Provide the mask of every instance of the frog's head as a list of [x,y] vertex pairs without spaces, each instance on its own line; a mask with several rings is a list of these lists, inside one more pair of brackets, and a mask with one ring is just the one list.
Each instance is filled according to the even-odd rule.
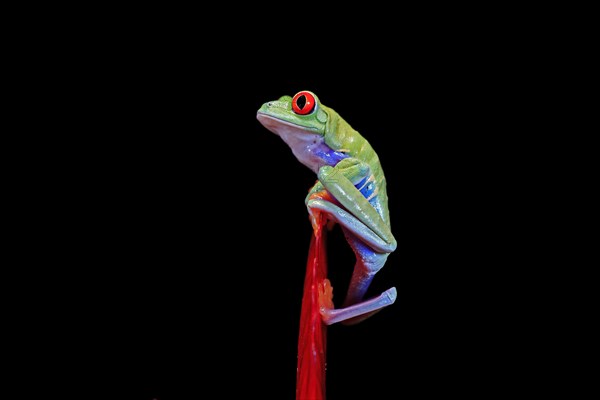
[[319,134],[323,137],[325,130],[325,124],[327,120],[327,115],[320,103],[318,97],[313,93],[309,91],[300,91],[293,97],[287,96],[282,96],[278,100],[266,102],[258,111],[257,117],[260,122],[269,130],[279,135],[284,131],[294,131],[298,134]]
[[313,170],[322,164],[322,159],[316,156],[315,150],[323,146],[328,116],[326,107],[322,106],[318,98],[314,93],[305,90],[299,92],[292,97],[288,96],[282,96],[277,100],[264,103],[257,112],[257,118],[263,126],[283,139],[290,147],[297,158],[304,164]]

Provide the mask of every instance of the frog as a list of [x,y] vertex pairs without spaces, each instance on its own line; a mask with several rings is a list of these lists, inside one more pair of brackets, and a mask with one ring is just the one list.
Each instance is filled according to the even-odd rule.
[[286,143],[297,160],[316,175],[316,182],[308,191],[304,201],[313,229],[318,230],[317,214],[325,215],[329,221],[328,230],[339,224],[347,242],[354,252],[355,262],[342,306],[335,307],[332,301],[323,301],[320,311],[323,322],[327,325],[338,323],[349,325],[361,322],[395,302],[397,297],[397,289],[393,286],[374,297],[364,298],[376,274],[385,264],[390,254],[396,250],[397,242],[391,230],[386,178],[379,157],[368,140],[334,110],[322,103],[316,94],[309,90],[301,90],[293,96],[285,95],[262,104],[256,114],[257,120],[269,131],[275,134]]

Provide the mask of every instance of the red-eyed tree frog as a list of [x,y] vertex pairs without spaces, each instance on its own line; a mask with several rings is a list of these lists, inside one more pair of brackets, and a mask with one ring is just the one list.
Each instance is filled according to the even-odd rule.
[[320,308],[323,322],[328,325],[339,322],[346,324],[358,323],[396,301],[396,288],[392,287],[376,297],[367,300],[363,299],[375,275],[384,265],[390,253],[396,249],[397,243],[391,231],[385,178],[379,158],[367,140],[347,123],[337,112],[321,103],[314,92],[303,90],[292,97],[285,95],[276,100],[264,103],[257,112],[257,119],[266,128],[280,137],[291,149],[296,158],[317,175],[317,182],[308,192],[305,202],[314,229],[317,229],[314,217],[315,212],[326,214],[329,220],[340,225],[347,241],[355,253],[356,261],[344,302],[341,308],[330,306]]

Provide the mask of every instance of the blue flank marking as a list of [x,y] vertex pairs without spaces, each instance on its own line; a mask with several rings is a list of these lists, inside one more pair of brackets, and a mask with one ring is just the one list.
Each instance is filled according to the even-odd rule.
[[[373,181],[366,183],[370,177],[367,177],[362,179],[359,183],[354,186],[359,188],[360,193],[366,198],[372,195],[376,188],[376,183]],[[377,195],[369,199],[369,203],[373,205],[376,209],[381,216],[381,211],[380,206],[377,202]]]
[[[368,179],[368,177],[366,177],[364,178],[354,186],[357,188],[361,188],[365,183]],[[361,192],[362,194],[362,191]]]
[[327,150],[319,150],[315,152],[315,154],[324,160],[327,164],[328,165],[333,166],[337,165],[337,163],[343,159],[348,157],[349,156],[345,154],[340,152],[334,151],[333,150],[328,148]]
[[[360,191],[362,195],[366,198],[370,198],[368,197],[374,192],[376,187],[374,181],[370,181],[372,182],[367,183]],[[362,185],[367,178],[366,178],[357,185],[355,186],[358,188]]]

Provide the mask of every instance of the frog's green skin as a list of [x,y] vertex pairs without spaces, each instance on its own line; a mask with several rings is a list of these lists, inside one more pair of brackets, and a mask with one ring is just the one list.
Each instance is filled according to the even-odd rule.
[[315,211],[322,212],[341,226],[347,240],[356,255],[356,263],[346,297],[342,308],[322,308],[321,314],[326,325],[341,322],[348,324],[360,322],[386,306],[392,304],[396,298],[396,289],[392,287],[375,298],[362,300],[375,274],[384,266],[389,254],[396,249],[396,241],[391,232],[385,177],[378,157],[368,141],[355,130],[334,110],[322,104],[313,92],[303,91],[293,96],[307,101],[307,114],[295,112],[292,96],[282,96],[277,100],[264,103],[257,112],[257,118],[263,126],[279,136],[287,143],[298,160],[317,174],[318,181],[310,190],[305,200],[311,219]]

